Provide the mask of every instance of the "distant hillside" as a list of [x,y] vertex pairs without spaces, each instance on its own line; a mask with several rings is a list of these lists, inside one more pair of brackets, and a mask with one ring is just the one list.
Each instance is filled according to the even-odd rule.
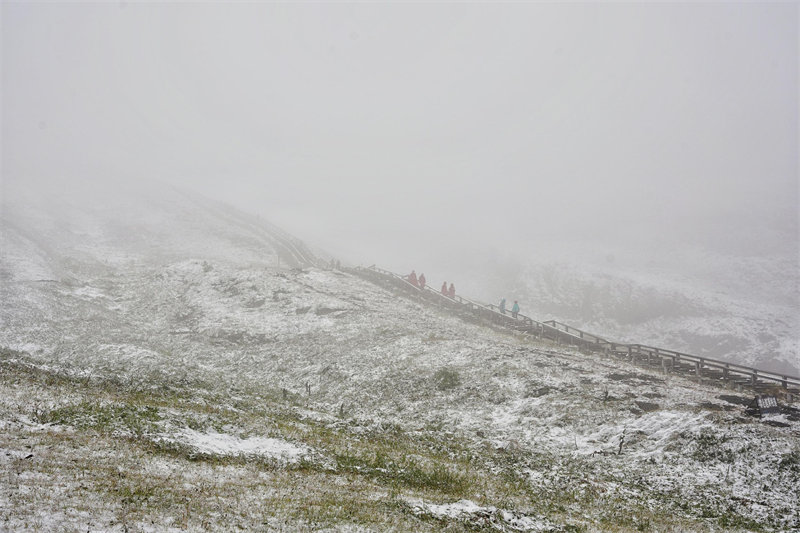
[[[316,259],[300,241],[264,220],[235,210],[219,202],[154,182],[129,183],[88,181],[72,181],[69,185],[52,182],[9,184],[4,189],[0,218],[3,253],[0,264],[0,275],[18,281],[43,278],[57,279],[63,276],[112,270],[120,266],[161,265],[180,260],[199,258],[237,264],[253,264],[296,267]],[[297,248],[307,257],[298,257]]]

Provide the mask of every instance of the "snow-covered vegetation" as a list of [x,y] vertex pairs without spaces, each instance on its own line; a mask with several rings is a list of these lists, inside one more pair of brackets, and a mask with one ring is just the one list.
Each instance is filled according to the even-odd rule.
[[330,530],[341,531],[788,531],[800,529],[800,412],[782,396],[783,413],[764,420],[743,414],[750,396],[674,375],[664,375],[620,361],[475,325],[414,300],[404,299],[345,271],[285,267],[266,230],[207,209],[185,196],[164,193],[158,202],[131,202],[131,210],[104,202],[102,210],[5,208],[2,228],[0,342],[0,531]]

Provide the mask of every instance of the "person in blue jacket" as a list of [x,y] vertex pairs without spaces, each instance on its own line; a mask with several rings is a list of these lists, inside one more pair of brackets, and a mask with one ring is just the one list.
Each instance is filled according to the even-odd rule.
[[516,319],[518,314],[520,310],[520,308],[517,301],[515,300],[513,305],[512,308],[512,317]]
[[499,305],[499,311],[502,313],[500,314],[505,314],[506,312],[506,299],[504,298],[502,298]]

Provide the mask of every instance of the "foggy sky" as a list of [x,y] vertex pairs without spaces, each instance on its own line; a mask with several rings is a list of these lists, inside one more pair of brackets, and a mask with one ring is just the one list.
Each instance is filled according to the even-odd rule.
[[798,7],[796,3],[537,4],[156,4],[119,3],[33,4],[2,3],[2,182],[31,179],[162,180],[229,201],[349,260],[404,269],[444,256],[541,247],[546,240],[599,238],[615,244],[641,234],[682,240],[734,231],[746,222],[797,251],[798,181]]

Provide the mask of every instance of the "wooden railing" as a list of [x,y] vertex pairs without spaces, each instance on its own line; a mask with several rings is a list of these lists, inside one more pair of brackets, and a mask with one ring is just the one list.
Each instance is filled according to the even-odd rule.
[[590,343],[593,343],[599,345],[604,345],[609,344],[609,341],[595,335],[554,320],[544,322],[544,323],[569,335],[577,337]]
[[714,359],[666,349],[637,344],[624,345],[625,350],[635,357],[660,364],[665,371],[673,371],[680,370],[692,372],[699,377],[715,378],[724,381],[733,381],[745,385],[758,386],[760,382],[766,382],[778,385],[785,389],[790,387],[795,388],[800,387],[800,377],[746,366]]
[[593,334],[554,320],[540,322],[520,313],[514,318],[509,311],[501,312],[498,306],[477,302],[459,295],[451,298],[433,287],[426,285],[423,290],[403,277],[387,270],[372,266],[367,268],[350,269],[353,273],[380,285],[396,289],[412,297],[425,300],[439,307],[444,308],[460,316],[542,339],[548,339],[560,344],[569,344],[595,352],[624,357],[642,364],[659,367],[665,372],[692,374],[699,378],[758,389],[762,389],[776,386],[800,395],[800,377],[755,368],[719,360],[651,346],[613,342]]

